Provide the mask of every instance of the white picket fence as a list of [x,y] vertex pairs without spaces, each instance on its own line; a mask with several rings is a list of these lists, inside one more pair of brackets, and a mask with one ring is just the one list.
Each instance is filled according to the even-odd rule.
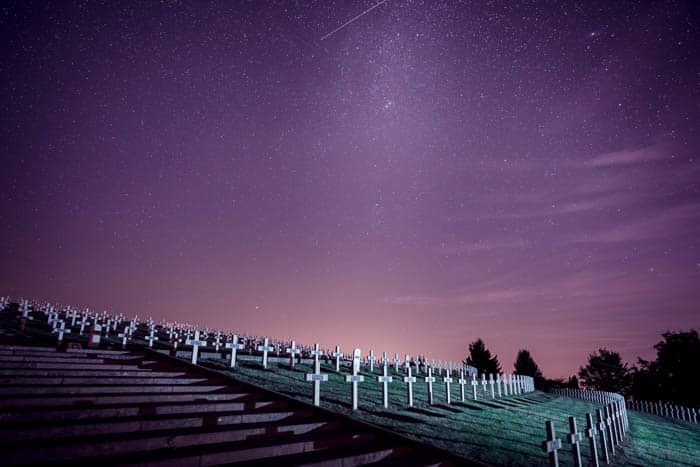
[[667,418],[695,424],[697,424],[700,417],[700,411],[695,408],[677,405],[667,402],[639,400],[627,401],[627,408],[631,410],[643,412]]

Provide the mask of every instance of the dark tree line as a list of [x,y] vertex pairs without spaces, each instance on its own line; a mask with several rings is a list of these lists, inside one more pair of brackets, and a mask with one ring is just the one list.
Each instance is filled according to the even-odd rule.
[[[608,349],[601,349],[589,355],[586,365],[579,368],[578,377],[574,375],[566,380],[545,378],[528,349],[520,349],[513,366],[516,373],[533,377],[536,388],[545,391],[555,387],[579,388],[579,379],[584,388],[621,393],[639,400],[649,400],[670,401],[689,406],[700,407],[700,338],[696,329],[685,332],[666,332],[654,347],[658,353],[654,361],[639,359],[637,366],[631,368],[623,362],[619,353]],[[480,338],[469,345],[469,353],[464,362],[485,373],[501,373],[501,368],[497,356],[493,356]]]

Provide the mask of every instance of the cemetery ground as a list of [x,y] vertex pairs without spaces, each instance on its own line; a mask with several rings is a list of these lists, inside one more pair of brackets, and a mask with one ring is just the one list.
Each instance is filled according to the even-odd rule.
[[[546,420],[553,420],[558,438],[562,438],[563,447],[559,452],[560,465],[572,465],[571,449],[564,439],[568,429],[567,418],[575,415],[580,430],[586,426],[585,413],[595,413],[595,405],[585,401],[547,394],[540,391],[493,400],[479,389],[476,401],[472,400],[471,387],[466,387],[466,401],[462,404],[456,378],[451,387],[451,405],[445,404],[445,387],[440,376],[434,386],[434,405],[429,406],[421,374],[414,386],[414,408],[406,407],[406,385],[402,382],[403,373],[394,373],[392,366],[389,373],[395,379],[390,383],[389,410],[383,410],[381,384],[374,379],[381,374],[381,366],[376,366],[372,375],[363,367],[364,382],[360,384],[359,410],[351,411],[350,384],[344,381],[345,375],[350,374],[348,366],[343,367],[340,374],[336,373],[333,361],[321,365],[322,373],[328,374],[328,381],[321,384],[321,408],[354,417],[416,440],[447,450],[465,458],[495,465],[544,465],[547,461],[541,448]],[[645,413],[629,411],[630,434],[614,459],[615,465],[697,465],[700,460],[700,430],[697,425],[673,421]],[[271,363],[269,371],[261,369],[259,358],[241,357],[236,369],[229,369],[227,360],[204,358],[199,363],[255,385],[267,388],[293,398],[308,403],[312,394],[312,383],[304,381],[304,375],[313,371],[311,363],[298,363],[293,370],[287,362]],[[585,437],[582,448],[584,466],[591,462]]]

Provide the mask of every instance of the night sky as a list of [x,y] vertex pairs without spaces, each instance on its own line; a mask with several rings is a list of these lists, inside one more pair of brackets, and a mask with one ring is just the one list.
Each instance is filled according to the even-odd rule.
[[376,1],[74,2],[20,1],[0,5],[0,184],[0,293],[170,320],[183,320],[321,345],[427,354],[434,358],[463,359],[470,341],[480,336],[510,371],[518,348],[528,348],[549,378],[571,375],[601,345],[621,352],[628,361],[651,356],[660,332],[700,326],[700,2],[476,2],[389,0],[332,34],[327,34],[374,6]]

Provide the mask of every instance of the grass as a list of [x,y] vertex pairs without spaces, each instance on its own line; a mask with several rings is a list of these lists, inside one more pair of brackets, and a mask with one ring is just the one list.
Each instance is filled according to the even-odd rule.
[[[545,420],[552,420],[558,437],[565,443],[560,453],[560,465],[573,465],[572,450],[564,441],[568,428],[568,416],[575,416],[580,431],[585,427],[585,413],[595,413],[595,405],[588,402],[537,392],[493,400],[479,392],[477,401],[471,400],[471,386],[467,387],[466,402],[460,402],[459,386],[453,383],[451,389],[452,405],[445,405],[445,387],[443,383],[434,384],[434,405],[428,405],[425,383],[420,375],[414,387],[414,409],[406,406],[406,387],[400,378],[404,375],[393,374],[395,380],[390,385],[390,409],[383,410],[381,384],[374,379],[380,373],[377,367],[372,375],[365,368],[365,382],[360,384],[360,402],[358,411],[352,411],[350,403],[350,384],[344,381],[344,375],[349,374],[347,366],[337,374],[332,364],[322,364],[322,372],[329,374],[329,381],[321,383],[321,406],[331,411],[348,415],[391,430],[407,437],[431,444],[472,460],[501,465],[525,465],[546,464],[547,458],[540,448],[545,436]],[[614,460],[619,465],[697,465],[700,458],[700,428],[696,425],[672,421],[644,413],[629,412],[630,433]],[[307,403],[311,403],[312,383],[304,382],[304,374],[312,370],[311,365],[299,363],[294,370],[286,364],[271,363],[272,370],[264,371],[256,361],[242,361],[236,370],[228,369],[226,360],[206,359],[199,363],[227,373],[238,379],[279,392]],[[590,462],[588,442],[584,439],[582,447],[584,464]]]

